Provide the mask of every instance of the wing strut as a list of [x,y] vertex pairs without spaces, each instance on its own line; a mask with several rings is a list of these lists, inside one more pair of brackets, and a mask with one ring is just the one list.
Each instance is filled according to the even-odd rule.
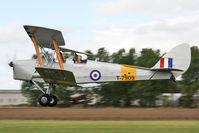
[[32,40],[34,44],[36,52],[38,59],[39,63],[41,67],[44,66],[41,56],[39,51],[38,44],[36,40],[35,36],[32,36]]
[[57,43],[55,39],[52,40],[55,51],[58,59],[60,68],[63,70],[64,69],[62,57],[61,58],[60,52],[58,48]]

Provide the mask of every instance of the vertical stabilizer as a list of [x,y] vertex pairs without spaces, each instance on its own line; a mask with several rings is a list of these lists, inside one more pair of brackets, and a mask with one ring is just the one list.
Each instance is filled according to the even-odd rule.
[[[151,68],[154,69],[158,69],[165,70],[163,69],[167,70],[165,69],[171,70],[172,73],[175,78],[176,78],[180,75],[184,73],[189,67],[191,60],[191,52],[189,44],[185,43],[178,45],[172,49],[166,54],[162,57],[161,58],[158,62],[154,67]],[[176,70],[182,70],[180,71],[174,71]]]

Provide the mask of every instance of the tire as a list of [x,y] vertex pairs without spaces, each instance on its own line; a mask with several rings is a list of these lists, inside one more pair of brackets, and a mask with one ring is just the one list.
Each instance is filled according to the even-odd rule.
[[52,95],[51,98],[51,100],[49,104],[48,105],[48,106],[53,107],[57,105],[57,101],[58,101],[56,96],[54,95]]
[[39,96],[38,101],[41,106],[45,106],[49,105],[51,100],[50,95],[46,94],[43,94]]

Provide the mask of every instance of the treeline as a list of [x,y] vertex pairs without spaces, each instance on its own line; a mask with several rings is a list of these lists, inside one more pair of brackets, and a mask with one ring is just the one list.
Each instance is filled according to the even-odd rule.
[[[196,46],[191,47],[191,48],[192,59],[191,60],[191,64],[187,72],[182,75],[182,80],[176,82],[169,80],[140,81],[130,82],[112,82],[101,85],[97,87],[89,88],[73,87],[69,86],[57,85],[56,89],[53,93],[58,96],[59,100],[63,102],[61,103],[66,106],[70,106],[71,104],[70,99],[70,95],[77,93],[82,93],[86,95],[84,105],[87,106],[87,101],[88,97],[97,94],[100,99],[95,106],[107,106],[124,107],[128,107],[132,106],[132,101],[138,101],[140,107],[155,107],[157,98],[163,93],[182,93],[183,96],[180,99],[180,106],[185,107],[198,107],[199,99],[195,98],[199,93],[199,48]],[[159,60],[161,55],[159,50],[154,50],[149,48],[145,48],[140,51],[140,53],[136,53],[136,49],[132,48],[128,51],[121,49],[115,53],[111,54],[104,48],[99,48],[96,54],[89,50],[84,51],[89,54],[88,59],[114,63],[124,64],[145,67],[152,67]],[[35,88],[32,83],[28,82],[23,82],[21,88],[24,95],[28,98],[28,102],[36,106],[37,104],[37,97],[42,93],[38,90],[34,89]],[[71,56],[65,53],[64,58]],[[40,85],[45,88],[44,84]],[[166,106],[173,106],[170,104]]]

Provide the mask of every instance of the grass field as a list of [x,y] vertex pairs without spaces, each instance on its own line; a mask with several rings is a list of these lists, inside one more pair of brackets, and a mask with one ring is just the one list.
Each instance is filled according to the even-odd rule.
[[132,121],[81,121],[59,120],[0,120],[0,133],[199,133],[199,121],[185,120],[164,120],[160,120]]

